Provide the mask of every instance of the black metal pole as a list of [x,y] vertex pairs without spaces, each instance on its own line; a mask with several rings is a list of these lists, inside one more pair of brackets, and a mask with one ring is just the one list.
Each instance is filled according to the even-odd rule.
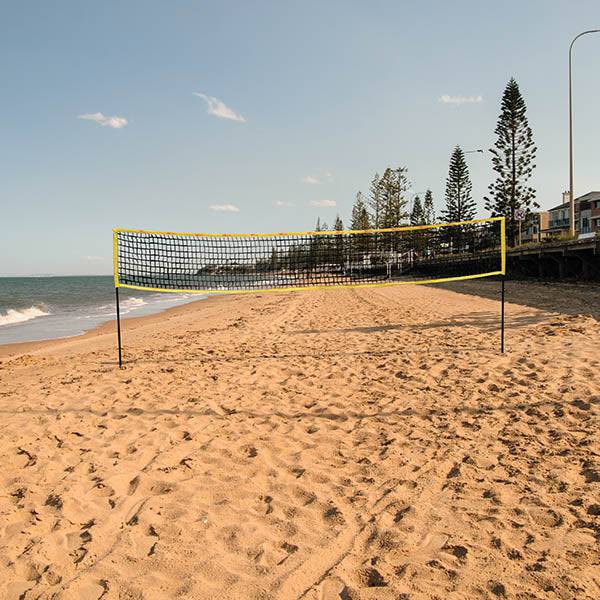
[[122,368],[122,354],[121,331],[120,316],[119,293],[119,288],[115,286],[116,300],[116,306],[117,326],[118,348],[118,360],[119,368]]
[[501,281],[501,353],[504,353],[505,349],[505,276],[502,276]]

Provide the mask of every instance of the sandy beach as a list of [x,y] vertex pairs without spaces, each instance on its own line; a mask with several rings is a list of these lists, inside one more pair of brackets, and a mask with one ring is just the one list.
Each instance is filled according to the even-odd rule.
[[207,299],[154,316],[124,321],[125,369],[117,370],[114,323],[79,338],[0,348],[0,597],[4,599],[304,599],[308,600],[518,598],[596,599],[600,597],[600,329],[599,288],[517,283],[507,284],[507,354],[499,354],[498,282],[485,282],[441,287],[412,285],[389,288],[244,295]]

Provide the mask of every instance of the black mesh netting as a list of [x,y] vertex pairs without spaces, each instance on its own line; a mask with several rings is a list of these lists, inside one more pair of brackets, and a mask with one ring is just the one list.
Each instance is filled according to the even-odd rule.
[[502,270],[501,220],[488,220],[465,225],[452,224],[423,229],[402,228],[364,232],[324,232],[252,235],[216,235],[163,233],[115,229],[118,285],[164,290],[215,291],[232,291],[325,286],[376,284],[428,279],[494,275]]

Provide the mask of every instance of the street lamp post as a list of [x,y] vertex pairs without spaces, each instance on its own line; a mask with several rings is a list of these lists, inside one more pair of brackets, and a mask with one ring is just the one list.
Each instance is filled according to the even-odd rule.
[[570,216],[570,234],[574,237],[576,233],[575,220],[575,204],[573,178],[573,133],[572,110],[572,52],[573,46],[576,40],[584,35],[594,33],[600,33],[600,29],[595,29],[582,32],[575,37],[572,41],[569,48],[569,164]]

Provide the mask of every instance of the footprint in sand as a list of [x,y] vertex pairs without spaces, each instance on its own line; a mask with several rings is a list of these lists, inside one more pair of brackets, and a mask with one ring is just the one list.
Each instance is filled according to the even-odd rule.
[[241,449],[243,454],[247,457],[249,458],[253,458],[257,456],[258,452],[256,448],[254,446],[250,445],[243,445]]
[[139,476],[135,476],[129,483],[128,490],[128,495],[133,495],[137,489],[139,485],[140,481],[140,477]]
[[49,494],[45,502],[45,506],[49,506],[58,510],[62,509],[63,505],[63,502],[61,498],[58,494]]
[[358,572],[358,578],[363,587],[376,588],[383,587],[387,587],[388,583],[380,572],[375,568],[371,566],[367,566]]

